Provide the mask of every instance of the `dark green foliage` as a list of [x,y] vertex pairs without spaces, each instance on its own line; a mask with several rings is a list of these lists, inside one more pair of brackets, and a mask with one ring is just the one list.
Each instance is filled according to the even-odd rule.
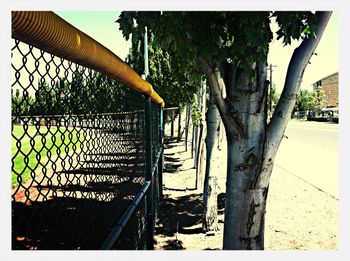
[[265,55],[268,50],[268,45],[272,38],[272,33],[269,26],[270,20],[270,12],[162,12],[123,12],[118,20],[125,37],[128,38],[133,29],[133,18],[141,28],[147,25],[157,37],[157,41],[161,44],[163,48],[182,58],[187,63],[181,64],[188,69],[196,65],[196,58],[200,56],[212,62],[218,62],[223,60],[229,58],[236,63],[240,61],[242,65],[260,55]]
[[273,36],[270,26],[271,19],[275,18],[280,28],[277,30],[278,39],[282,39],[284,44],[289,44],[292,39],[299,39],[314,33],[315,15],[310,12],[272,12],[266,11],[264,12],[122,12],[118,20],[121,29],[126,39],[138,29],[142,32],[146,25],[156,37],[156,40],[162,48],[172,55],[176,60],[181,61],[181,72],[193,71],[198,67],[197,58],[201,57],[207,60],[211,64],[216,64],[224,60],[226,60],[233,64],[238,68],[243,68],[247,69],[253,62],[259,60],[267,55],[269,46]]
[[277,18],[276,19],[280,29],[276,32],[278,36],[277,39],[282,39],[284,44],[287,45],[291,43],[291,40],[297,40],[302,39],[311,35],[315,37],[314,31],[314,27],[316,20],[314,13],[310,12],[276,12],[272,15]]
[[200,111],[198,107],[198,104],[197,95],[194,95],[193,97],[191,109],[191,114],[192,124],[197,127],[200,125],[201,115],[200,116]]
[[[178,58],[178,56],[172,54],[162,48],[153,33],[149,33],[148,53],[149,61],[149,74],[147,77],[147,81],[152,85],[155,90],[164,100],[167,107],[177,106],[183,103],[189,102],[191,98],[200,84],[201,74],[199,71],[192,70],[188,71],[183,70],[181,61]],[[144,71],[144,59],[143,55],[144,43],[144,29],[132,24],[132,46],[129,54],[127,58],[127,61],[136,72],[141,75]]]
[[43,115],[41,114],[48,115],[53,115],[58,113],[58,96],[59,96],[56,92],[57,90],[49,85],[45,80],[43,77],[38,83],[38,85],[37,89],[35,93],[35,102],[32,107],[31,109],[31,113],[35,115]]
[[[53,80],[51,85],[43,78],[39,80],[33,98],[29,95],[27,90],[23,90],[22,96],[18,88],[12,96],[12,112],[13,116],[44,115],[84,114],[105,113],[110,112],[129,111],[134,109],[133,98],[134,93],[120,83],[111,79],[100,73],[89,70],[77,69],[73,74],[70,82],[64,78],[60,78],[55,81]],[[125,100],[131,101],[131,104],[126,103]]]
[[14,95],[12,93],[12,114],[15,115],[28,115],[30,110],[30,108],[34,103],[34,99],[30,96],[26,90],[23,90],[23,92],[22,96],[19,89],[16,89],[16,91]]

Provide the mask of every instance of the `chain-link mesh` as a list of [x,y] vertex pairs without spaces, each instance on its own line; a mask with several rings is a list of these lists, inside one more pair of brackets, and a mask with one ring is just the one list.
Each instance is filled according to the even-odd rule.
[[116,250],[146,250],[146,242],[148,239],[146,234],[147,224],[146,216],[147,212],[147,208],[146,197],[145,196],[137,207],[134,213],[126,225],[118,238],[111,248],[111,249]]
[[[98,249],[111,231],[145,181],[145,156],[144,133],[145,121],[143,96],[100,73],[42,51],[13,39],[12,58],[13,77],[12,90],[12,249]],[[159,118],[159,107],[153,115],[154,151],[159,151]],[[136,226],[138,232],[145,226],[143,217]],[[143,213],[145,208],[143,203],[134,218]],[[121,248],[133,249],[132,245]],[[144,248],[138,244],[137,249]]]

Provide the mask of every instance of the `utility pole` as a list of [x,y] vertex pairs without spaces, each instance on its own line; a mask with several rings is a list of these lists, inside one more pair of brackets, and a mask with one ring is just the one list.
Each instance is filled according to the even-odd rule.
[[269,92],[269,98],[270,96],[269,103],[269,108],[271,115],[272,113],[272,86],[273,88],[272,79],[272,75],[273,69],[271,68],[276,67],[278,66],[270,64],[269,66],[270,74],[270,80],[269,87],[270,85]]

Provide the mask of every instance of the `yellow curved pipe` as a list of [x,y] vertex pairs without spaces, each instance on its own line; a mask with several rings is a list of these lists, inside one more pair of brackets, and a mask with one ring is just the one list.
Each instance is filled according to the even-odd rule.
[[100,72],[127,85],[138,92],[149,95],[155,103],[160,104],[164,107],[164,101],[153,89],[151,85],[140,77],[129,65],[124,62],[117,56],[105,47],[61,18],[53,12],[41,11],[12,11],[12,37],[26,43],[41,49],[55,55],[85,66]]

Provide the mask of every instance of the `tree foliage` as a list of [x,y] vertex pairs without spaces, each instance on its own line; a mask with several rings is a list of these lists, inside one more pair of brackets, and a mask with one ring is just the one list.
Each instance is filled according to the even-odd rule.
[[[154,33],[150,32],[148,37],[149,41],[148,46],[149,68],[149,73],[147,79],[160,96],[165,100],[167,107],[177,106],[186,102],[190,102],[192,97],[199,85],[201,76],[200,72],[195,72],[194,70],[188,71],[183,70],[181,61],[178,60],[176,56],[170,53],[171,51],[165,51],[160,45]],[[136,72],[140,75],[144,73],[144,58],[143,54],[144,44],[144,29],[133,22],[131,25],[130,23],[132,35],[132,45],[128,56],[127,61]],[[119,21],[121,27],[123,23],[120,17]]]
[[28,115],[31,107],[34,103],[34,99],[30,96],[29,97],[28,92],[24,91],[21,93],[19,89],[15,89],[15,94],[12,93],[12,105],[11,103],[12,113],[14,115]]
[[198,66],[197,57],[199,56],[207,60],[211,63],[220,62],[227,59],[232,63],[237,65],[241,68],[249,66],[259,57],[263,57],[267,54],[273,35],[269,25],[274,16],[280,27],[277,33],[279,39],[282,39],[283,43],[288,44],[293,39],[297,40],[307,36],[313,32],[314,16],[313,12],[270,12],[265,12],[122,12],[118,20],[121,30],[127,40],[135,30],[135,20],[141,31],[146,25],[157,37],[157,42],[161,44],[162,48],[181,58],[183,71],[191,71]]
[[324,101],[325,97],[324,94],[324,90],[320,87],[316,87],[318,88],[314,91],[302,90],[301,89],[296,99],[296,103],[294,107],[294,111],[314,111],[321,110],[324,106]]
[[132,102],[135,98],[135,93],[120,83],[98,72],[87,70],[78,69],[73,72],[71,81],[64,77],[59,78],[48,83],[44,78],[40,78],[31,97],[26,89],[21,92],[20,89],[16,89],[15,93],[12,93],[12,115],[17,116],[42,115],[87,114],[127,111],[133,110],[138,102]]

